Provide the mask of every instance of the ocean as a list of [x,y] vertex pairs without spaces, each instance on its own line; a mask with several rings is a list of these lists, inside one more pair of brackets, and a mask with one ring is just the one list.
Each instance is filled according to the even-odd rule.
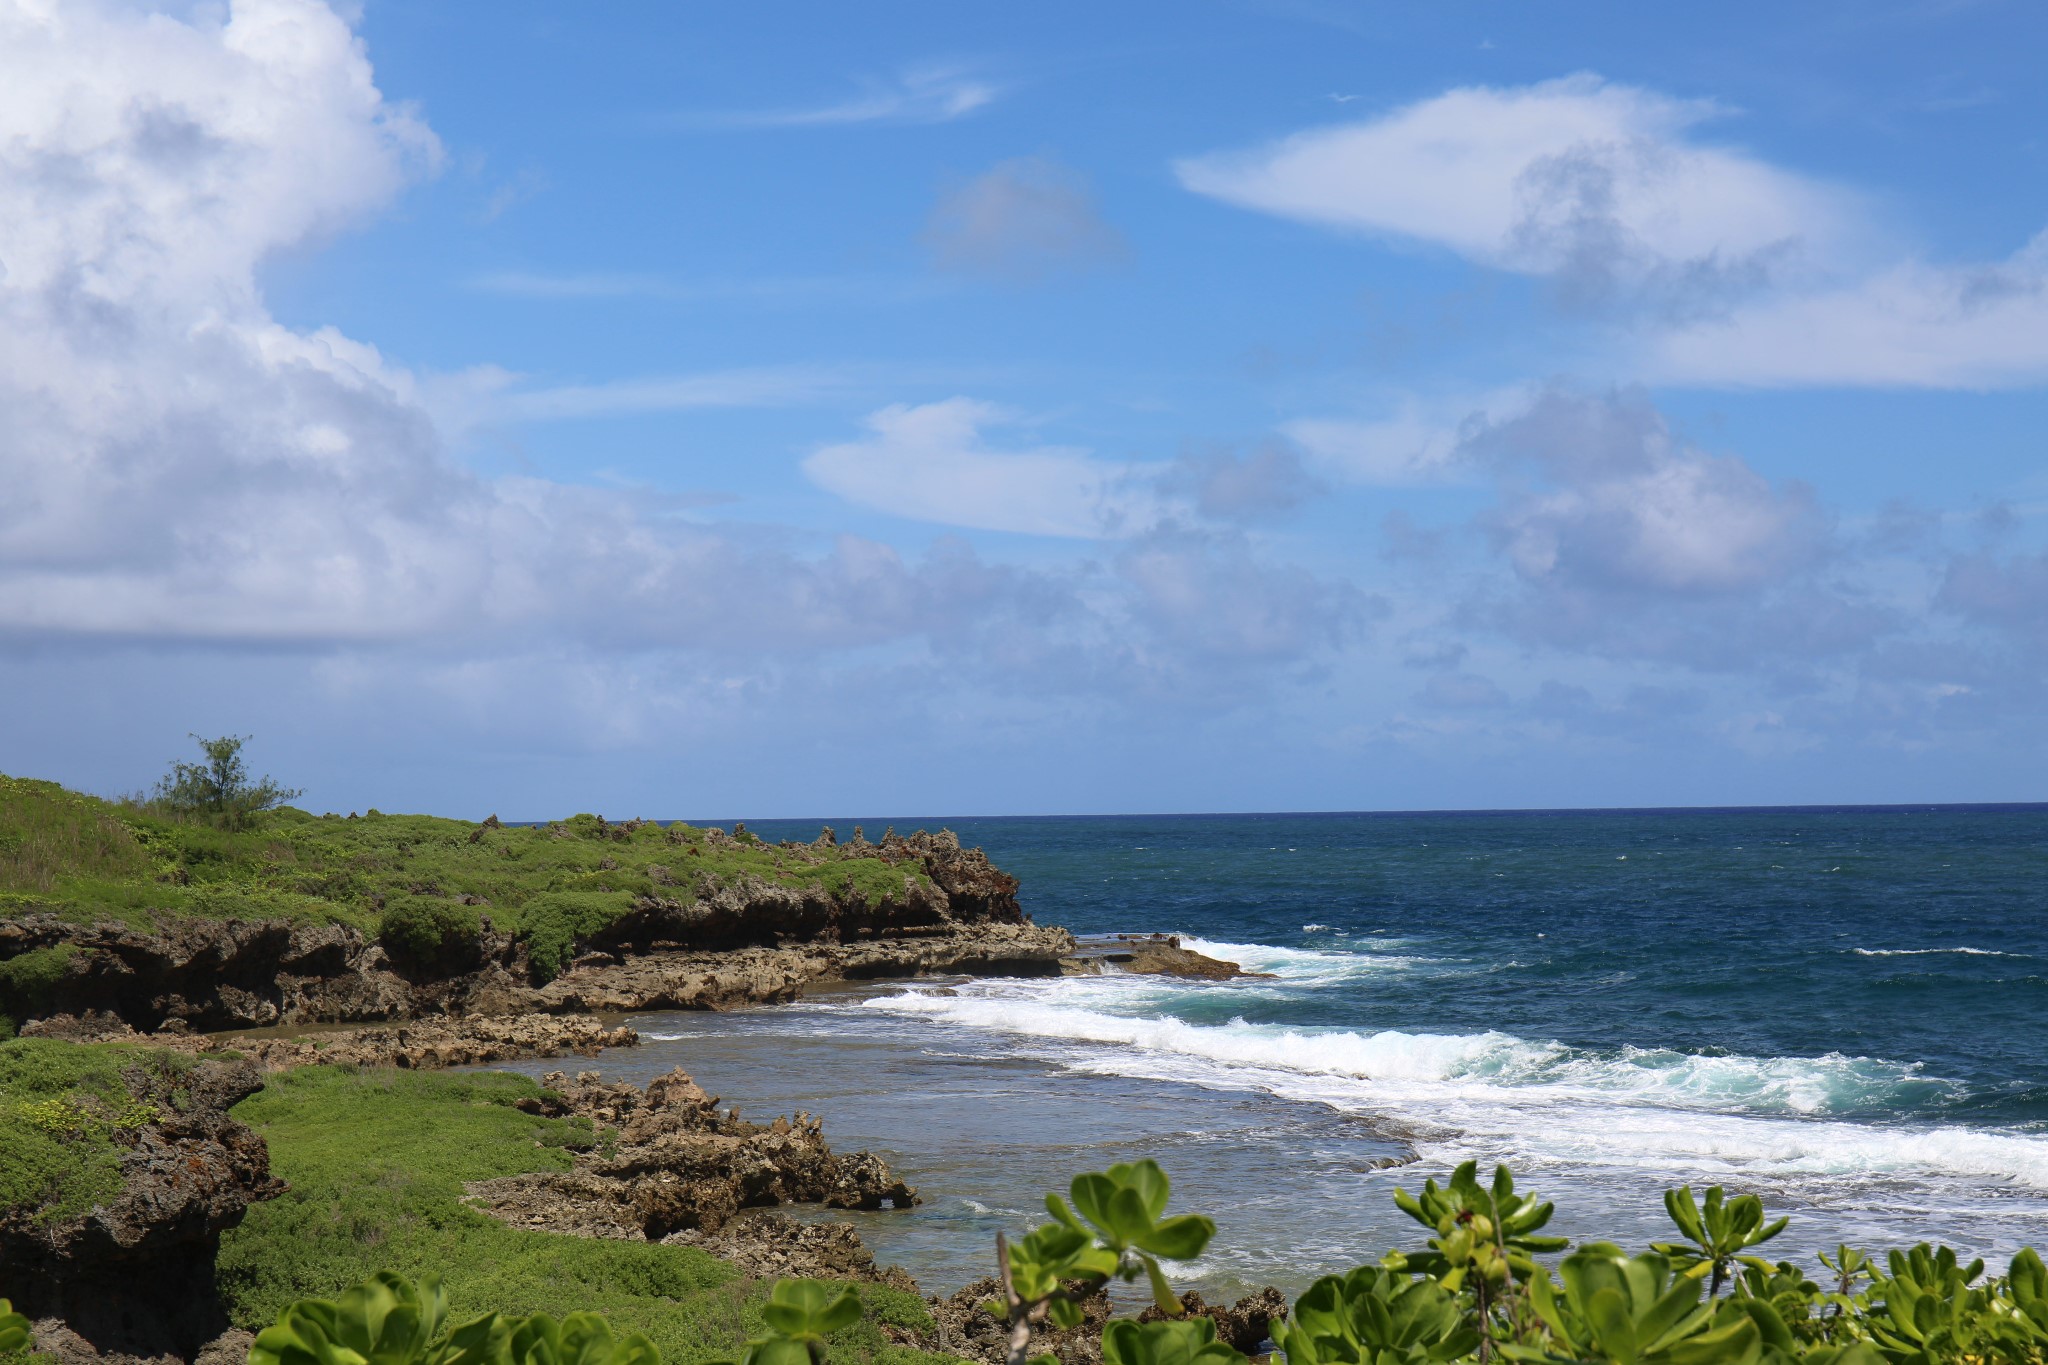
[[[1756,1193],[1794,1223],[1767,1251],[1800,1258],[1841,1241],[1876,1247],[1929,1239],[2000,1260],[2024,1244],[2048,1244],[2048,806],[967,819],[945,823],[1021,879],[1027,911],[1080,933],[1165,932],[1266,976],[1221,983],[1129,976],[881,985],[733,1015],[642,1016],[643,1048],[606,1056],[603,1070],[636,1080],[677,1065],[754,1116],[800,1108],[822,1114],[835,1148],[873,1147],[926,1194],[923,1207],[858,1217],[875,1251],[943,1291],[989,1272],[993,1232],[1042,1222],[1041,1197],[1076,1171],[1151,1154],[1176,1178],[1175,1207],[1212,1214],[1221,1226],[1214,1248],[1180,1278],[1214,1293],[1308,1280],[1422,1241],[1390,1196],[1469,1159],[1508,1163],[1522,1185],[1558,1202],[1557,1232],[1639,1245],[1671,1236],[1659,1193],[1682,1182]],[[814,822],[749,822],[766,839],[815,837]]]

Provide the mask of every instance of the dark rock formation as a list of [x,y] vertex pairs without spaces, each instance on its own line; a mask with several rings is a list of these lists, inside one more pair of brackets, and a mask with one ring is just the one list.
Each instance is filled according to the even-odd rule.
[[0,1290],[36,1323],[37,1348],[65,1359],[190,1360],[228,1327],[213,1288],[214,1261],[221,1232],[239,1223],[250,1203],[275,1197],[284,1186],[269,1175],[268,1151],[261,1137],[228,1116],[229,1107],[261,1087],[256,1069],[246,1062],[203,1061],[179,1082],[137,1067],[122,1077],[133,1095],[156,1110],[155,1120],[119,1135],[121,1188],[114,1198],[72,1218],[45,1222],[33,1208],[0,1212]]
[[648,1008],[718,1008],[788,1000],[811,981],[952,972],[1056,974],[1058,957],[1072,945],[1063,932],[1029,925],[1016,900],[1017,882],[948,832],[900,837],[891,831],[881,843],[792,845],[801,862],[818,866],[849,857],[877,859],[903,869],[902,888],[872,898],[757,880],[705,881],[696,894],[643,896],[624,915],[580,944],[582,954],[556,988],[538,992],[530,983],[525,946],[483,920],[483,933],[458,956],[399,962],[374,937],[353,926],[238,920],[174,919],[151,931],[117,923],[82,925],[39,911],[0,921],[0,960],[67,945],[74,951],[53,982],[42,988],[29,1017],[112,1015],[142,1032],[184,1029],[202,1031],[459,1015]]
[[1032,976],[1060,974],[1062,957],[1073,951],[1073,939],[1065,930],[1044,925],[992,923],[975,926],[952,926],[933,933],[847,943],[821,943],[775,949],[747,949],[719,954],[671,952],[624,958],[602,956],[580,961],[547,987],[512,992],[503,997],[502,1008],[620,1013],[662,1009],[719,1009],[792,1000],[816,983],[953,974]]
[[1271,974],[1245,972],[1239,964],[1206,956],[1183,947],[1177,935],[1106,935],[1083,941],[1061,965],[1066,974],[1095,974],[1108,969],[1136,974],[1166,975],[1194,979],[1224,980],[1242,977],[1263,977]]
[[[823,1140],[820,1122],[803,1114],[760,1125],[724,1112],[680,1068],[640,1089],[586,1072],[571,1080],[560,1072],[546,1075],[547,1097],[521,1105],[547,1116],[583,1115],[605,1136],[596,1149],[579,1155],[572,1171],[528,1174],[480,1182],[468,1187],[476,1206],[515,1225],[593,1236],[661,1240],[683,1232],[719,1233],[744,1209],[805,1202],[846,1209],[906,1208],[918,1201],[916,1190],[896,1178],[882,1161],[866,1151],[839,1158]],[[778,1230],[776,1241],[787,1252],[790,1239]]]
[[78,1042],[131,1042],[201,1054],[232,1051],[267,1072],[303,1065],[324,1064],[430,1069],[534,1058],[553,1058],[571,1052],[594,1058],[601,1049],[637,1045],[639,1035],[628,1026],[613,1026],[591,1016],[530,1014],[504,1017],[435,1018],[402,1024],[312,1030],[289,1036],[234,1035],[224,1040],[190,1033],[138,1034],[113,1015],[97,1013],[83,1017],[63,1015],[27,1025],[24,1035]]
[[413,980],[397,971],[383,947],[354,927],[263,921],[177,919],[152,932],[121,924],[82,925],[36,912],[0,922],[0,960],[41,948],[70,944],[76,951],[61,978],[48,988],[46,1015],[111,1013],[144,1032],[183,1027],[198,1030],[265,1027],[291,1022],[372,1020],[462,1010],[471,995],[495,981],[515,982],[517,948],[501,936],[486,935],[480,948],[487,965],[441,980]]

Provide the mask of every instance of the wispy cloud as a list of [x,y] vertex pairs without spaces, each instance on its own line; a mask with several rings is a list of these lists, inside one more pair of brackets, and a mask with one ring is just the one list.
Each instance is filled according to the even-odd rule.
[[724,408],[776,406],[814,401],[847,393],[855,381],[846,371],[829,367],[784,366],[735,369],[695,374],[662,376],[501,392],[487,405],[493,416],[528,421]]
[[955,287],[939,280],[917,276],[787,276],[684,279],[655,273],[598,271],[553,273],[544,271],[506,270],[474,276],[462,282],[465,288],[480,293],[542,301],[641,299],[676,301],[710,301],[733,300],[772,305],[797,306],[819,303],[852,303],[867,305],[929,298]]
[[823,127],[873,123],[930,124],[948,122],[988,106],[1002,93],[1000,87],[958,64],[934,64],[908,68],[889,78],[861,78],[857,95],[828,104],[774,109],[683,112],[658,119],[665,126],[685,128],[747,128],[758,129]]

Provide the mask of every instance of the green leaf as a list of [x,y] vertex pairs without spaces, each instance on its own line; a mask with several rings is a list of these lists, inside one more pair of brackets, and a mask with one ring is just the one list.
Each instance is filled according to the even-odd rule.
[[1597,1290],[1589,1297],[1584,1309],[1589,1324],[1592,1328],[1601,1352],[1623,1365],[1632,1365],[1639,1353],[1638,1342],[1627,1299],[1619,1288],[1605,1287]]
[[1151,1256],[1142,1256],[1141,1260],[1150,1285],[1155,1303],[1163,1313],[1176,1316],[1184,1312],[1179,1298],[1170,1287],[1156,1261]]
[[1186,1262],[1192,1260],[1201,1254],[1215,1234],[1216,1228],[1213,1220],[1201,1215],[1181,1215],[1158,1223],[1134,1241],[1140,1248],[1171,1260]]

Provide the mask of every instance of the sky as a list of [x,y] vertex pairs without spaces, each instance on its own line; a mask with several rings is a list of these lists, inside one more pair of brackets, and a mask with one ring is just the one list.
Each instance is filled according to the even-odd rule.
[[0,769],[110,794],[143,789],[200,734],[250,734],[248,757],[323,809],[673,818],[2048,800],[2048,81],[2048,10],[2014,0],[1847,0],[1796,6],[1246,0],[1116,4],[746,4],[0,0],[0,689]]

